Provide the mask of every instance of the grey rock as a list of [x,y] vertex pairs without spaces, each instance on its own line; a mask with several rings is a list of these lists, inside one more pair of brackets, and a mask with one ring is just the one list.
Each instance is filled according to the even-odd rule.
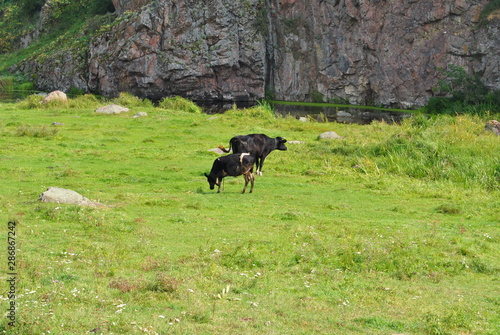
[[128,112],[129,110],[128,108],[124,107],[114,104],[109,104],[111,105],[104,106],[96,109],[95,113],[106,114],[119,114],[124,112]]
[[208,150],[208,151],[214,152],[218,154],[224,154],[224,151],[219,148],[213,148]]
[[498,136],[500,136],[500,122],[496,120],[491,120],[487,122],[485,126],[485,130],[488,131],[492,132]]
[[65,93],[61,91],[57,90],[52,92],[51,92],[46,96],[44,98],[41,102],[42,104],[46,104],[52,101],[56,101],[67,102],[67,97]]
[[321,134],[320,134],[318,138],[321,139],[343,139],[343,137],[339,136],[336,132],[332,131],[327,131],[329,132],[325,132]]
[[88,199],[76,192],[71,190],[57,187],[51,187],[41,194],[38,200],[42,202],[70,204],[89,206],[99,206],[103,204],[96,202],[92,201]]
[[149,116],[148,115],[146,112],[139,112],[133,116],[133,118],[137,118]]
[[339,117],[352,117],[352,114],[348,112],[343,111],[339,111],[335,114]]

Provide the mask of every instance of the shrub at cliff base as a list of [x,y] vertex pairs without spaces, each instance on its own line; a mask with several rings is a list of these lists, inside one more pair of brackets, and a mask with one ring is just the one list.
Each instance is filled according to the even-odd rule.
[[240,109],[233,105],[233,108],[225,112],[228,115],[243,117],[265,119],[275,119],[275,114],[272,108],[268,102],[263,101],[259,101],[257,105],[253,107]]
[[115,98],[110,100],[110,103],[112,103],[132,109],[134,107],[152,107],[153,105],[151,101],[147,99],[142,99],[129,93],[125,92],[121,92],[118,97]]
[[500,91],[490,90],[481,81],[477,74],[469,74],[461,67],[451,64],[445,69],[439,69],[441,78],[433,90],[438,96],[431,97],[422,109],[425,113],[432,114],[449,114],[453,115],[460,114],[483,114],[487,111],[496,110],[500,110]]
[[167,97],[161,100],[158,106],[161,108],[174,110],[183,111],[191,113],[202,113],[202,108],[197,105],[193,102],[189,100],[179,96],[174,97]]

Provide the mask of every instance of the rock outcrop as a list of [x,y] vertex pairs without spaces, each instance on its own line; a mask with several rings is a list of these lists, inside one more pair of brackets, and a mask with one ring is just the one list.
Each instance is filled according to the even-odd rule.
[[178,95],[195,100],[251,101],[269,95],[281,100],[299,101],[320,99],[348,101],[356,104],[413,107],[425,104],[438,80],[438,69],[453,64],[480,75],[483,82],[491,89],[500,89],[500,19],[493,15],[486,24],[479,22],[479,15],[489,0],[400,1],[390,0],[226,0],[200,1],[182,0],[113,0],[118,17],[108,30],[92,38],[87,52],[85,66],[79,61],[82,54],[69,55],[45,64],[33,60],[18,66],[23,72],[34,74],[39,87],[43,89],[67,89],[69,85],[111,97],[125,91],[141,97],[157,100],[167,96]]
[[95,112],[99,114],[118,114],[122,113],[127,112],[130,110],[127,108],[119,105],[113,104],[108,104],[110,105],[103,106],[96,109]]
[[67,102],[67,95],[63,92],[58,90],[56,91],[51,92],[40,102],[43,104],[47,104],[53,101]]
[[88,199],[76,192],[72,190],[56,187],[50,187],[44,192],[40,196],[38,200],[42,202],[69,204],[88,206],[103,206],[100,203],[92,201]]
[[496,120],[491,120],[487,122],[485,126],[485,130],[493,133],[498,136],[500,136],[500,122]]
[[329,1],[314,0],[308,1],[272,0],[276,13],[273,17],[272,54],[274,67],[274,86],[277,97],[300,101],[306,99],[315,91],[330,99],[338,98],[359,104],[409,107],[423,105],[432,94],[431,88],[437,84],[438,68],[445,68],[450,63],[481,74],[484,81],[492,87],[500,88],[499,58],[500,44],[499,23],[481,27],[478,22],[480,13],[487,1],[450,0],[446,1],[335,0]]
[[328,131],[323,133],[318,136],[319,139],[342,139],[344,138],[336,133],[337,132],[332,131]]
[[120,92],[127,91],[135,95],[156,99],[172,95],[178,95],[195,100],[222,100],[243,101],[254,100],[264,96],[265,45],[263,37],[254,29],[255,11],[250,2],[232,2],[225,0],[216,0],[207,2],[182,1],[157,1],[135,12],[131,18],[123,21],[109,31],[94,38],[90,46],[89,73],[89,89],[107,96],[114,96]]

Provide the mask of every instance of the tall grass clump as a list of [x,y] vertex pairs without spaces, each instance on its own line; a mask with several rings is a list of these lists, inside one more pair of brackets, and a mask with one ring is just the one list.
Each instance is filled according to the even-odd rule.
[[493,154],[496,145],[495,140],[481,128],[477,129],[477,118],[460,116],[434,119],[427,129],[413,125],[411,120],[404,124],[401,132],[392,136],[373,148],[374,153],[381,158],[381,166],[388,166],[390,172],[400,171],[405,175],[415,178],[428,179],[438,181],[450,181],[470,187],[477,186],[488,189],[498,189],[500,185],[500,180],[495,172],[500,164],[500,158]]
[[259,101],[257,105],[253,107],[249,108],[239,109],[234,106],[230,111],[229,109],[226,113],[229,115],[243,117],[250,117],[255,118],[270,119],[275,118],[275,114],[273,108],[268,102],[264,101]]
[[42,95],[34,94],[32,94],[27,97],[18,103],[19,108],[22,109],[36,109],[44,107],[41,103],[44,98]]
[[19,136],[23,136],[39,138],[50,137],[54,135],[58,132],[58,128],[52,127],[45,125],[22,125],[17,128],[16,135]]
[[69,99],[69,104],[71,108],[97,108],[101,103],[101,99],[100,99],[96,96],[92,94],[83,94],[85,95],[80,95],[74,98]]
[[42,102],[45,96],[38,94],[31,94],[19,102],[18,102],[17,106],[21,109],[42,109],[65,108],[79,108],[83,109],[88,108],[95,108],[99,106],[102,102],[97,96],[90,94],[81,95],[74,98],[68,98],[67,102],[57,101],[57,100],[44,104]]
[[358,166],[358,171],[368,174],[380,173],[410,177],[416,179],[444,182],[451,182],[460,184],[466,187],[478,187],[488,190],[500,190],[500,158],[495,153],[498,143],[498,137],[484,131],[484,122],[479,116],[444,116],[428,118],[424,116],[417,116],[404,121],[397,131],[378,141],[370,143],[358,143],[354,144],[347,141],[342,142],[331,149],[333,153],[351,158],[350,164]]
[[189,100],[179,96],[174,97],[166,97],[160,101],[158,106],[161,108],[187,112],[192,113],[201,113],[203,109],[195,103]]
[[143,107],[148,108],[153,106],[152,102],[150,100],[146,99],[142,99],[129,93],[125,92],[121,92],[118,97],[114,98],[109,102],[126,107]]

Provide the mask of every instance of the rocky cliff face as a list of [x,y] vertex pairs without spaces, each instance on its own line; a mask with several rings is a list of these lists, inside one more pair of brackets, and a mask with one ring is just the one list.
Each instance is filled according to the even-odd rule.
[[123,91],[154,99],[170,95],[180,95],[196,100],[219,100],[242,101],[259,99],[270,93],[275,99],[303,101],[315,99],[346,100],[351,103],[411,107],[423,105],[430,96],[438,78],[437,68],[453,64],[478,73],[491,89],[500,89],[500,19],[493,19],[486,25],[479,25],[479,14],[489,0],[447,0],[438,2],[409,0],[217,0],[207,1],[180,0],[113,0],[121,19],[107,31],[93,38],[88,49],[86,67],[72,70],[72,63],[63,60],[50,66],[27,62],[21,68],[26,72],[38,72],[38,85],[45,89],[68,89],[69,84],[108,96],[115,96]]
[[339,98],[346,99],[352,103],[415,106],[422,105],[432,94],[431,90],[437,80],[437,67],[444,68],[451,63],[480,73],[486,83],[499,89],[499,67],[500,37],[498,33],[498,24],[483,28],[478,25],[479,14],[488,1],[451,0],[447,1],[383,0],[315,0],[305,1],[283,0],[271,0],[273,33],[274,85],[277,97],[298,100],[306,99],[313,92],[318,92],[330,99]]
[[90,46],[89,69],[89,88],[105,95],[115,95],[121,91],[128,91],[134,94],[155,99],[174,94],[197,100],[253,100],[264,96],[265,46],[263,36],[257,32],[254,26],[255,16],[255,5],[245,1],[214,0],[209,2],[182,0],[180,1],[157,1],[136,11],[129,19],[123,21],[108,32],[94,38]]

